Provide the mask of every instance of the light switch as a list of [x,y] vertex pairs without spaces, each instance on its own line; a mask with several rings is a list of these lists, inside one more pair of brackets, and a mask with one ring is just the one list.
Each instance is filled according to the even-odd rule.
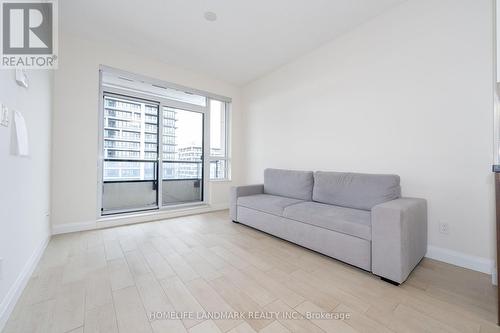
[[2,104],[0,106],[0,125],[3,126],[8,127],[9,125],[9,111],[6,105]]

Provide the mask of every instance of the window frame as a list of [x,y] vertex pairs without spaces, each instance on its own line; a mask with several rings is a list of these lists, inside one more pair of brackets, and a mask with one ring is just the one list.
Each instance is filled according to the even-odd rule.
[[230,154],[231,150],[230,143],[230,130],[231,126],[230,125],[231,121],[230,116],[230,111],[231,103],[223,101],[213,98],[209,98],[207,103],[209,107],[209,112],[211,115],[210,102],[213,100],[220,102],[224,104],[224,134],[224,156],[216,156],[211,154],[211,141],[210,144],[210,148],[209,150],[210,154],[208,159],[210,163],[213,161],[224,161],[225,163],[224,177],[220,178],[210,178],[210,182],[224,182],[231,181],[231,158]]
[[494,138],[493,150],[494,148],[493,157],[493,164],[492,168],[493,172],[500,172],[500,60],[500,0],[495,0],[493,3],[493,65],[493,92],[494,90],[493,98],[493,118],[494,128],[493,133]]
[[[108,66],[99,65],[98,124],[98,143],[97,166],[98,177],[97,186],[97,219],[100,220],[122,215],[143,213],[144,211],[123,212],[117,213],[119,215],[106,214],[102,214],[103,181],[104,161],[104,98],[105,94],[116,94],[150,101],[159,102],[158,149],[158,177],[162,176],[160,167],[163,160],[163,148],[161,144],[162,136],[160,131],[163,131],[163,117],[160,116],[164,106],[182,109],[188,111],[199,112],[203,114],[203,178],[202,201],[196,202],[165,206],[162,205],[161,191],[158,191],[158,207],[153,209],[149,209],[149,211],[158,211],[182,209],[208,204],[208,195],[211,182],[224,181],[229,180],[230,173],[229,144],[230,146],[229,119],[229,109],[233,100],[227,97],[159,80],[113,68]],[[218,100],[226,104],[226,122],[225,127],[226,153],[223,160],[227,160],[226,178],[213,180],[210,177],[210,165],[211,161],[210,150],[210,99]],[[117,87],[104,87],[103,82],[103,72],[122,77],[142,81],[152,85],[170,88],[205,97],[205,106],[198,105],[158,96],[153,97],[143,93],[129,89],[121,89]],[[157,182],[161,182],[160,177]],[[215,160],[221,160],[220,157]]]

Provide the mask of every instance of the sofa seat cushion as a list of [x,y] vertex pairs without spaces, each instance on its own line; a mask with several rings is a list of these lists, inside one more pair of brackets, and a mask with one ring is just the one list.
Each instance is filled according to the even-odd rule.
[[371,213],[368,211],[355,209],[312,202],[304,202],[291,205],[284,209],[283,216],[287,218],[334,231],[368,240],[371,240]]
[[284,197],[266,194],[259,194],[257,195],[245,196],[238,198],[237,205],[280,216],[282,216],[284,209],[289,206],[295,204],[303,202],[303,200],[301,200]]

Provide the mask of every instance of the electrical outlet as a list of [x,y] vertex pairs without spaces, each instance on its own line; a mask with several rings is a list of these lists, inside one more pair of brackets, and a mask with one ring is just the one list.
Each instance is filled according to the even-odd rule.
[[8,127],[9,123],[9,111],[6,105],[2,104],[0,106],[0,125],[3,126]]
[[450,231],[450,228],[448,223],[443,222],[439,224],[439,232],[442,234],[448,235]]

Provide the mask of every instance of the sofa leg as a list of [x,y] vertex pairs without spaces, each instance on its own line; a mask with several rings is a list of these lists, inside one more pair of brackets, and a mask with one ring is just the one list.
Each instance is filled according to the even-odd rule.
[[380,277],[382,281],[389,283],[395,286],[399,286],[401,284],[399,283],[394,281],[383,277]]
[[239,222],[234,220],[231,221],[234,223],[238,223],[239,225]]

